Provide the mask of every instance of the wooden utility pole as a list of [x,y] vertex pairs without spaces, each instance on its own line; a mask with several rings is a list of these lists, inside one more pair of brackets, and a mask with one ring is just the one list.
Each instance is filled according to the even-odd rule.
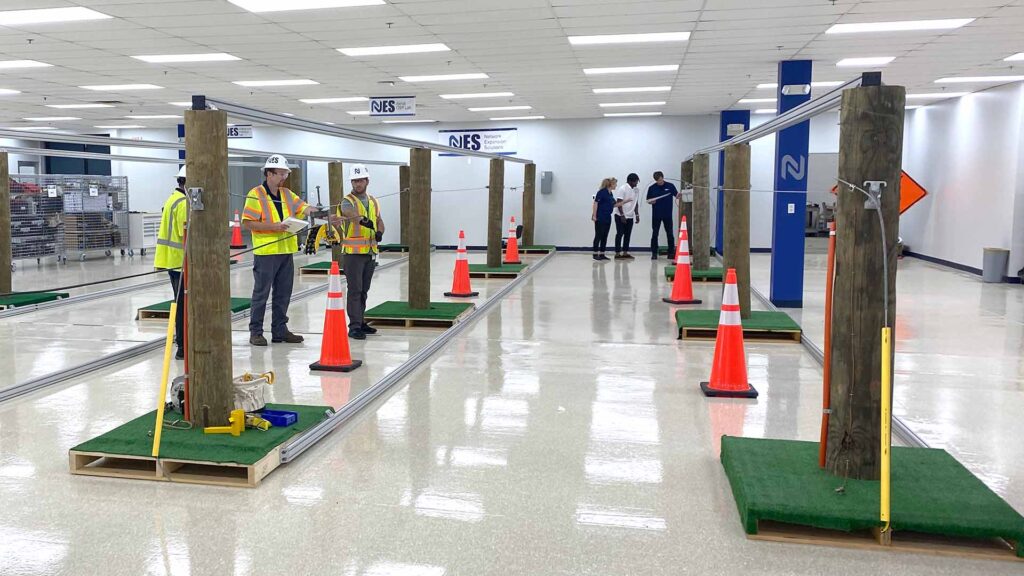
[[490,160],[489,195],[487,261],[487,267],[500,267],[502,263],[502,231],[504,179],[504,159],[496,158]]
[[535,245],[535,228],[536,184],[536,164],[530,163],[525,165],[524,170],[523,207],[523,233],[522,242],[523,246],[531,246]]
[[233,403],[229,266],[228,225],[229,192],[228,185],[227,114],[223,111],[198,109],[185,111],[186,141],[186,165],[189,189],[201,188],[202,209],[193,204],[190,213],[187,236],[188,291],[187,320],[188,325],[187,348],[189,371],[189,395],[192,419],[201,424],[204,407],[208,407],[209,420],[206,425],[226,425]]
[[691,260],[693,256],[693,242],[689,232],[693,219],[693,210],[692,193],[689,201],[684,198],[684,190],[689,189],[692,191],[693,183],[693,159],[682,162],[681,168],[681,174],[679,190],[679,211],[681,220],[685,215],[687,223],[689,243],[688,249],[691,255]]
[[692,208],[693,216],[692,223],[688,221],[688,230],[691,240],[693,269],[698,270],[707,270],[710,266],[710,189],[709,156],[705,154],[698,154],[693,157],[693,197]]
[[723,241],[724,255],[723,261],[726,269],[732,268],[736,270],[741,316],[745,319],[750,317],[750,159],[750,144],[734,144],[725,148],[724,185],[724,237]]
[[399,166],[399,185],[400,215],[400,244],[408,246],[410,241],[409,225],[410,219],[410,166]]
[[12,229],[10,183],[9,168],[9,156],[7,152],[0,152],[0,293],[8,293],[12,292]]
[[[863,86],[844,90],[841,107],[838,175],[840,180],[865,189],[872,188],[865,182],[882,181],[880,204],[885,224],[884,235],[888,252],[883,259],[883,246],[878,212],[864,203],[868,196],[842,182],[838,185],[836,217],[837,235],[831,345],[831,415],[829,419],[826,469],[837,475],[860,479],[878,480],[880,476],[880,415],[881,329],[886,321],[884,287],[888,284],[888,321],[893,325],[896,307],[896,269],[904,122],[905,88],[898,86],[885,86],[868,84],[871,75],[866,75]],[[884,276],[883,262],[888,259],[888,278]]]
[[[343,162],[338,161],[328,163],[329,211],[330,215],[339,214],[340,206],[345,196],[345,179]],[[343,250],[340,244],[332,248],[332,260],[338,263],[341,268],[343,265]],[[339,226],[338,233],[340,235],[341,231]]]
[[410,309],[428,309],[430,305],[430,248],[431,184],[431,150],[423,148],[410,149],[410,212],[416,216],[409,218],[409,269],[408,286]]
[[301,197],[305,198],[303,191],[303,176],[301,168],[296,167],[294,168],[290,168],[289,176],[282,185],[284,187],[290,190]]

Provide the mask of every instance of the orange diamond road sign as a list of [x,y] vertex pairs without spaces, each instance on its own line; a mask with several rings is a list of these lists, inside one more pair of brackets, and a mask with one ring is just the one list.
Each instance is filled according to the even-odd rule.
[[[904,171],[901,173],[900,192],[900,214],[902,214],[911,207],[927,195],[927,191]],[[831,191],[835,195],[838,191],[838,186],[834,186]]]

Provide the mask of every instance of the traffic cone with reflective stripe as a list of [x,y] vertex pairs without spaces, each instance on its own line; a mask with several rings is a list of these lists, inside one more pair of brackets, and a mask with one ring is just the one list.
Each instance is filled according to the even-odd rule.
[[684,215],[681,221],[676,258],[676,264],[671,296],[662,300],[665,302],[676,305],[687,304],[699,304],[703,301],[694,298],[691,274],[691,267],[686,219]]
[[746,398],[756,398],[759,393],[748,383],[743,338],[736,274],[735,269],[731,268],[727,270],[719,325],[711,374],[710,382],[701,382],[701,388],[705,395],[712,396]]
[[334,260],[331,265],[328,288],[328,298],[324,326],[320,360],[310,365],[311,370],[320,371],[349,372],[361,366],[362,360],[352,360],[350,352],[347,324],[343,295],[341,287],[341,278],[338,263]]
[[236,210],[234,214],[234,221],[232,224],[232,235],[230,247],[232,249],[243,249],[247,248],[243,240],[239,212]]
[[515,217],[512,215],[510,223],[509,234],[506,247],[504,264],[521,264],[516,233]]
[[459,237],[459,242],[456,257],[452,291],[443,294],[447,297],[475,297],[480,293],[472,291],[468,265],[466,244],[464,232],[460,230]]

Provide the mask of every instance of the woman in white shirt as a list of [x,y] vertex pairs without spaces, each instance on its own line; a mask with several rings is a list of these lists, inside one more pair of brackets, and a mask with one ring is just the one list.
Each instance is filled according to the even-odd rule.
[[639,182],[639,176],[632,172],[627,178],[627,183],[617,188],[614,193],[616,201],[615,224],[616,228],[615,245],[615,259],[633,259],[629,252],[631,234],[634,223],[639,224],[640,219],[638,206],[639,192],[637,186]]

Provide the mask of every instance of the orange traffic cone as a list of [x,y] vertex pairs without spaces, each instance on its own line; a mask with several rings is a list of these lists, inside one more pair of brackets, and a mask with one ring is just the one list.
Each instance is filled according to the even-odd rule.
[[509,235],[506,248],[505,255],[504,264],[521,264],[518,248],[515,219],[512,215],[510,223]]
[[732,267],[727,272],[710,382],[701,382],[701,388],[705,395],[744,398],[757,398],[758,392],[748,383],[745,359],[736,272]]
[[232,235],[230,249],[244,249],[248,247],[244,243],[240,221],[239,213],[236,209],[234,216],[234,221],[232,227]]
[[344,300],[341,288],[341,278],[338,264],[335,260],[331,265],[328,288],[328,299],[323,334],[321,354],[319,361],[310,365],[310,369],[316,371],[349,372],[361,366],[362,360],[353,360],[350,353],[346,315],[344,305]]
[[703,301],[694,298],[691,274],[691,268],[686,218],[684,215],[681,220],[676,259],[676,265],[671,296],[662,300],[665,302],[676,305],[685,304],[699,304]]
[[460,230],[459,236],[459,240],[454,271],[453,284],[452,291],[443,294],[447,297],[476,297],[480,293],[472,291],[468,265],[466,244],[464,232]]

